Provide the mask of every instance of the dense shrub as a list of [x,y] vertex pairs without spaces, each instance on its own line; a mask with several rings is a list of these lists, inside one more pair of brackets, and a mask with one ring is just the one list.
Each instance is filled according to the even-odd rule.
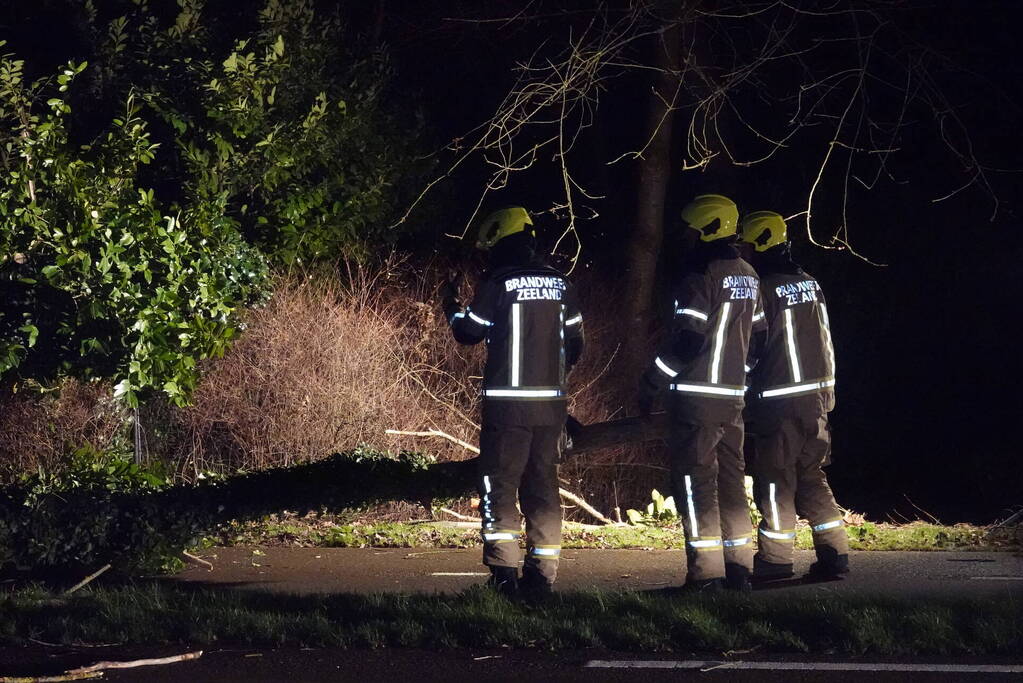
[[475,404],[478,392],[471,377],[477,375],[482,351],[453,345],[439,309],[433,303],[433,275],[416,275],[408,265],[392,263],[379,268],[346,267],[342,276],[322,271],[314,276],[279,277],[269,304],[246,315],[246,332],[223,358],[209,363],[191,404],[170,417],[179,424],[179,443],[184,449],[174,456],[184,471],[254,469],[315,460],[363,442],[394,450],[427,448],[445,460],[467,457],[465,450],[441,439],[431,442],[386,435],[386,429],[411,430],[438,429],[473,443],[476,437]]
[[8,54],[0,57],[0,144],[6,149],[0,160],[0,284],[4,300],[0,315],[0,376],[17,368],[22,376],[50,378],[58,374],[117,379],[116,394],[134,405],[138,390],[162,390],[173,402],[182,403],[196,381],[196,360],[221,353],[236,331],[231,318],[238,307],[256,300],[266,270],[262,260],[212,204],[186,215],[172,210],[139,181],[140,168],[153,160],[156,151],[134,95],[127,96],[123,110],[91,144],[81,147],[69,139],[70,111],[65,92],[86,65],[70,64],[55,78],[26,83],[22,75],[23,64]]

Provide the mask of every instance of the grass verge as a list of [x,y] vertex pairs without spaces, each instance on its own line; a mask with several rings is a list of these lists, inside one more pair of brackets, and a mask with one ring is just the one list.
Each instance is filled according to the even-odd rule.
[[[431,523],[336,523],[326,518],[284,515],[269,518],[265,521],[230,525],[213,543],[225,545],[258,545],[312,547],[416,547],[465,548],[480,545],[478,529]],[[1021,546],[1021,528],[990,529],[966,524],[947,526],[918,522],[901,525],[867,523],[847,527],[851,549],[856,550],[892,550],[915,551],[946,550],[1018,550]],[[682,547],[681,529],[649,526],[595,527],[579,525],[566,525],[563,532],[563,546],[567,548],[630,549],[645,548],[665,549]],[[797,529],[796,548],[813,549],[810,528]]]
[[38,587],[20,588],[0,599],[0,642],[19,644],[30,638],[56,643],[193,644],[233,643],[253,646],[471,648],[513,647],[556,650],[599,647],[622,651],[723,653],[737,651],[905,655],[1018,655],[1023,649],[1023,616],[1018,608],[1003,601],[970,601],[952,598],[928,602],[864,597],[795,597],[785,601],[764,601],[741,595],[688,596],[669,591],[560,593],[540,606],[511,603],[479,587],[454,595],[405,594],[301,596],[171,586],[155,582],[88,588],[66,599]]

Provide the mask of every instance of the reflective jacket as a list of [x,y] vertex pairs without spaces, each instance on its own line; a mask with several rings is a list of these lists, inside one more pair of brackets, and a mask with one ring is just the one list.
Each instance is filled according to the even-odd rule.
[[819,283],[812,277],[793,264],[787,271],[764,273],[761,282],[762,297],[769,330],[768,337],[753,375],[755,396],[763,401],[764,405],[816,394],[823,395],[825,410],[830,410],[834,403],[835,361],[826,302]]
[[516,416],[513,421],[537,424],[554,424],[564,420],[568,373],[581,355],[583,344],[583,321],[572,286],[560,272],[543,264],[532,264],[499,268],[485,275],[470,305],[463,311],[454,311],[449,320],[456,340],[463,344],[475,344],[486,339],[488,351],[483,377],[484,413],[497,411]]
[[682,277],[676,288],[673,316],[668,343],[653,363],[660,376],[660,384],[689,399],[727,400],[742,408],[746,388],[746,361],[753,331],[765,328],[764,314],[759,301],[760,283],[757,274],[747,262],[740,258],[734,248],[728,244],[704,247],[708,252],[705,260]]

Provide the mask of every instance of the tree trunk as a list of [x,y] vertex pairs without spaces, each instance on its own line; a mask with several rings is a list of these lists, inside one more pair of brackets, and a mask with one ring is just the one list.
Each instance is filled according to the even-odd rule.
[[650,360],[649,338],[655,309],[653,300],[658,262],[664,231],[666,193],[671,175],[675,170],[671,160],[674,112],[669,110],[669,104],[674,100],[679,81],[681,27],[673,24],[659,35],[655,47],[652,63],[658,70],[649,97],[645,139],[650,140],[640,163],[637,182],[635,220],[628,244],[624,296],[626,326],[620,368],[635,377]]

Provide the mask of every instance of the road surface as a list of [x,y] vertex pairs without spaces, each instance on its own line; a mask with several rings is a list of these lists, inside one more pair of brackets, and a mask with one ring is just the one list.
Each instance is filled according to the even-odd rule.
[[[753,657],[734,660],[726,666],[703,655],[679,661],[678,655],[658,658],[602,651],[582,651],[555,653],[515,650],[467,650],[429,651],[405,649],[353,650],[319,649],[250,650],[209,648],[199,660],[128,670],[110,670],[99,680],[154,683],[223,683],[230,680],[251,683],[292,683],[338,681],[436,681],[446,683],[458,681],[562,681],[583,683],[675,681],[709,683],[841,683],[867,680],[874,683],[991,683],[1023,679],[1023,659],[961,659],[949,663],[934,659],[894,660],[825,658],[819,655],[807,657]],[[125,660],[173,655],[189,650],[182,647],[119,648],[117,652],[36,646],[18,649],[0,647],[0,675],[58,674],[68,668],[87,665],[104,658]],[[815,668],[838,664],[847,670],[838,671]],[[614,662],[619,668],[593,667],[600,662]],[[738,668],[753,662],[758,669]]]
[[[193,566],[171,580],[188,584],[227,585],[238,588],[303,594],[349,592],[457,592],[485,580],[487,574],[478,549],[382,549],[262,548],[235,547],[210,549],[203,556],[214,565],[213,571]],[[766,586],[764,594],[867,593],[906,597],[949,596],[1004,597],[1023,601],[1023,555],[1003,552],[869,552],[851,553],[852,574],[841,581],[804,585],[796,581]],[[608,589],[652,590],[681,584],[685,559],[683,550],[564,550],[557,588],[564,590],[597,588]],[[814,559],[813,551],[796,551],[796,573],[800,576]]]

